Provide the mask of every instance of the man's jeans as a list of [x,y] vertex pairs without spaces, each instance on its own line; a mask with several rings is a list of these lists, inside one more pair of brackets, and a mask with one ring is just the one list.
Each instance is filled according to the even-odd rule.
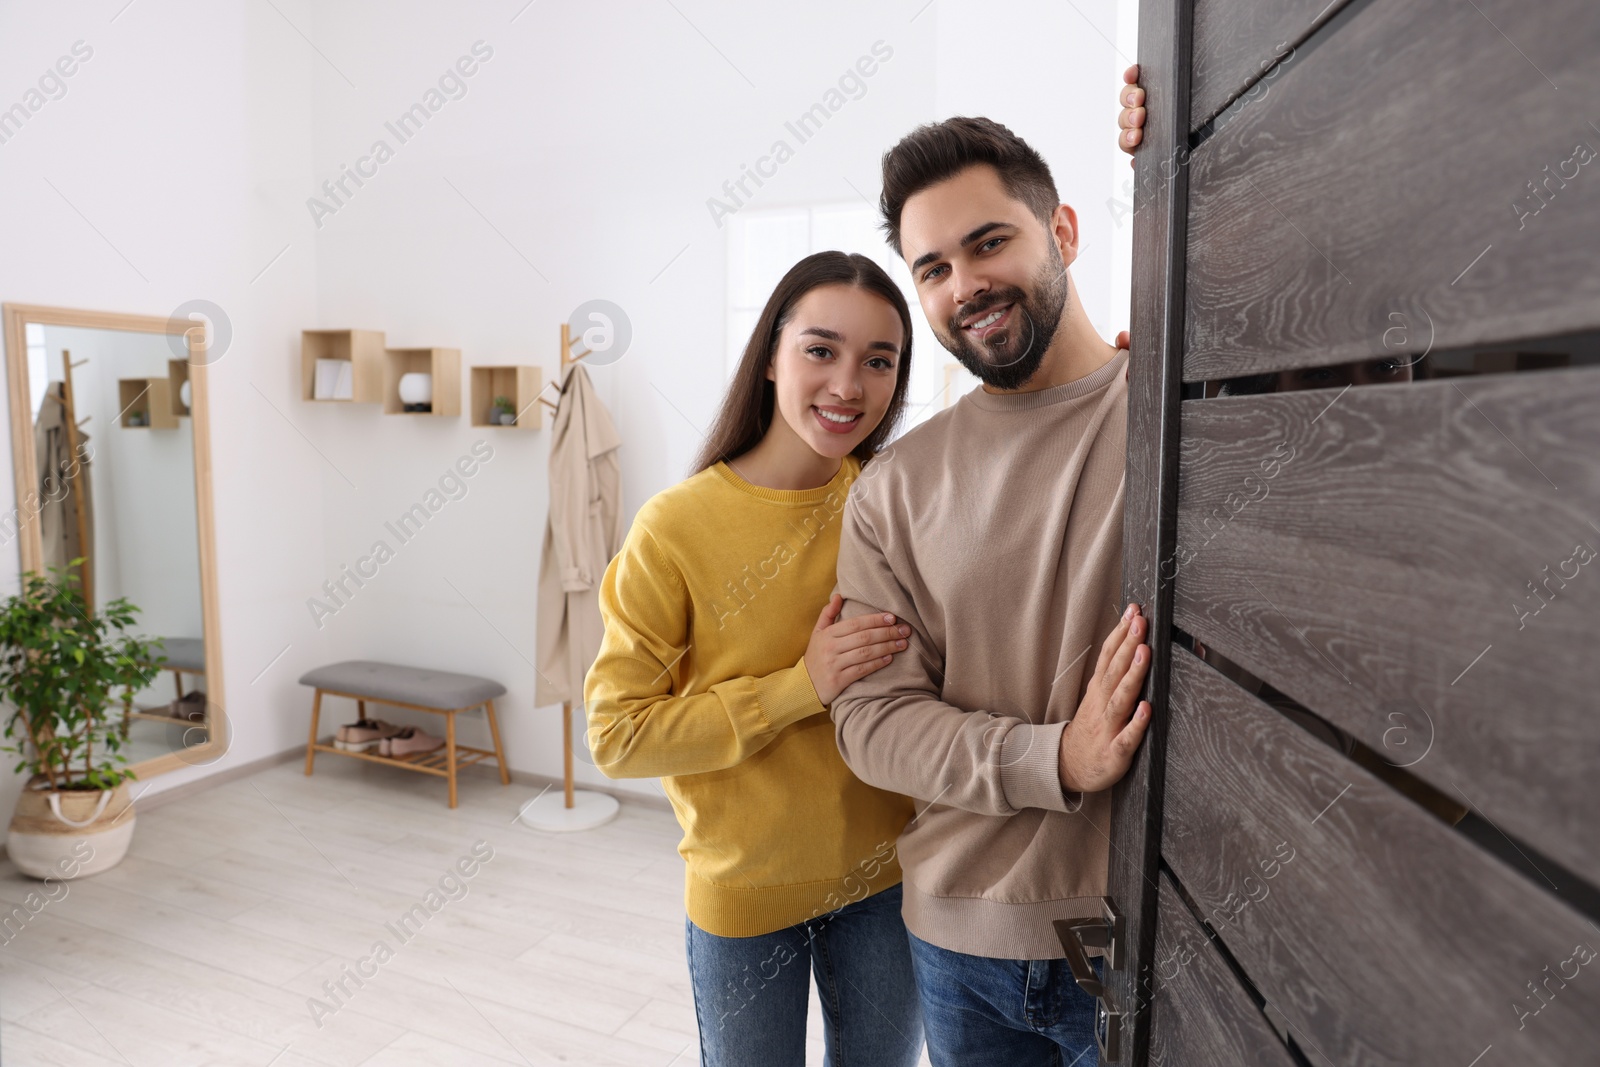
[[687,952],[695,1002],[703,1067],[804,1067],[805,1035],[811,972],[815,974],[822,1011],[827,1067],[912,1067],[920,1057],[923,1035],[906,929],[900,915],[902,892],[898,885],[827,914],[771,934],[745,938],[712,936],[686,920]]
[[[974,956],[939,948],[908,933],[926,1029],[932,1067],[1092,1067],[1097,1061],[1095,1037],[1096,1002],[1075,983],[1065,960],[1009,960]],[[1097,973],[1103,968],[1099,957],[1092,959]]]

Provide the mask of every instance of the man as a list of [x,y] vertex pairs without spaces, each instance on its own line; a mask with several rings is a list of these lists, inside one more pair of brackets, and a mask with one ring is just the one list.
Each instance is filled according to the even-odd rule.
[[899,838],[907,921],[932,1062],[972,1067],[1093,1062],[1094,1001],[1074,984],[1051,921],[1099,914],[1107,876],[1110,788],[1125,772],[1150,719],[1149,703],[1136,701],[1149,661],[1145,621],[1135,604],[1119,610],[1126,413],[1126,352],[1099,339],[1082,310],[1069,270],[1080,246],[1076,214],[1060,199],[1043,158],[1005,127],[982,118],[955,118],[913,131],[884,157],[882,208],[890,242],[908,265],[924,311],[939,340],[984,384],[897,441],[860,475],[845,508],[837,576],[844,617],[889,611],[912,629],[907,652],[846,688],[831,707],[845,762],[867,783],[915,797],[919,811]]

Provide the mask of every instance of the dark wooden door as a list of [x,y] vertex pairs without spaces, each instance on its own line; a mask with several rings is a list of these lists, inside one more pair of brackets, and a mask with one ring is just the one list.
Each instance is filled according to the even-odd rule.
[[1109,904],[1117,915],[1102,1023],[1120,1066],[1600,1064],[1600,364],[1600,6],[1589,0],[1145,0],[1138,49],[1151,109],[1137,163],[1125,588],[1152,618],[1154,724],[1132,772],[1116,791]]

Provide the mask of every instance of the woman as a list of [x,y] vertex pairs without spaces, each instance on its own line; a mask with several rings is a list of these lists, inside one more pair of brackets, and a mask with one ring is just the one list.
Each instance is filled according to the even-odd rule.
[[833,592],[842,514],[849,487],[886,439],[904,408],[913,329],[906,301],[887,273],[865,256],[823,251],[798,262],[778,284],[757,323],[693,476],[647,501],[600,585],[606,638],[585,682],[589,737],[596,764],[611,777],[661,777],[685,835],[678,849],[686,861],[687,950],[704,1065],[803,1065],[809,973],[817,975],[829,1064],[875,1067],[916,1063],[923,1033],[900,903],[896,839],[913,812],[909,799],[865,785],[848,770],[838,752],[827,707],[846,685],[885,666],[905,645],[908,628],[879,613],[838,622],[843,599]]

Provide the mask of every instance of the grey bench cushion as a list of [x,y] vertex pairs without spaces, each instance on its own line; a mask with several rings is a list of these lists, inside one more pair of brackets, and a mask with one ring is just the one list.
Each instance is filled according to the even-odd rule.
[[197,673],[204,673],[205,668],[204,644],[202,639],[183,637],[163,637],[161,646],[154,650],[166,660],[160,665],[162,669],[180,669]]
[[506,693],[506,688],[493,680],[471,675],[418,668],[373,661],[344,661],[309,671],[299,679],[300,684],[381,701],[391,701],[444,710],[472,708]]

